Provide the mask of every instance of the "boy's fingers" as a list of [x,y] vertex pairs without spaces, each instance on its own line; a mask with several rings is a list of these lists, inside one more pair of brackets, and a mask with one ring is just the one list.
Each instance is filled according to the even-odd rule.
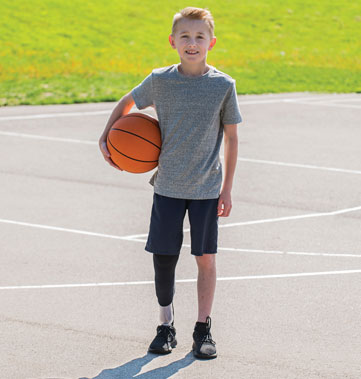
[[107,146],[106,141],[102,141],[99,145],[100,149],[105,160],[113,167],[121,171],[124,171],[116,165],[111,159],[111,156],[109,151],[107,148]]
[[103,155],[109,158],[110,158],[110,153],[107,147],[106,141],[102,141],[100,144],[100,148]]
[[116,165],[111,159],[112,158],[106,158],[106,161],[113,167],[121,171],[124,171]]
[[219,199],[218,203],[217,212],[218,216],[221,216],[223,212],[223,200],[221,199]]
[[106,158],[106,161],[112,166],[116,168],[118,168],[118,166],[116,166],[114,162],[109,158]]
[[224,201],[225,200],[220,199],[218,205],[218,216],[223,217],[228,217],[230,214],[232,206],[232,204]]
[[228,217],[230,214],[232,206],[231,204],[226,204],[224,209],[223,216],[224,217]]

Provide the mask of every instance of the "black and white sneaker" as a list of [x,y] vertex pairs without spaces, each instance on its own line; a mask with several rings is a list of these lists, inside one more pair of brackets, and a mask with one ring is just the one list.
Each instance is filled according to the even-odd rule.
[[216,347],[216,343],[212,340],[212,336],[210,332],[211,324],[211,318],[208,316],[205,323],[197,322],[193,334],[193,348],[192,346],[194,356],[201,359],[212,359],[217,357]]
[[148,351],[155,354],[167,354],[171,353],[172,349],[176,347],[177,343],[176,336],[176,330],[173,326],[163,325],[159,325],[157,328],[157,334],[150,345]]

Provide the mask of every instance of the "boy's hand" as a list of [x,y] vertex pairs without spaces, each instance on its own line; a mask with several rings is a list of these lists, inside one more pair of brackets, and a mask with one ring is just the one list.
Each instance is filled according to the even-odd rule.
[[217,207],[218,212],[218,216],[223,217],[228,217],[230,214],[232,206],[231,195],[231,191],[226,190],[222,190],[219,198],[218,205],[218,209]]
[[105,160],[113,167],[121,171],[124,171],[121,169],[111,160],[109,151],[108,150],[106,141],[102,140],[99,141],[99,146]]

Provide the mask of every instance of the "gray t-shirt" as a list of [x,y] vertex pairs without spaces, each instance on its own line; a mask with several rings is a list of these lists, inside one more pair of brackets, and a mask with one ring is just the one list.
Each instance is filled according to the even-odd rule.
[[138,109],[143,109],[149,106],[154,106],[158,117],[162,139],[162,144],[157,172],[153,176],[150,183],[154,185],[155,193],[169,197],[187,199],[211,199],[219,197],[222,181],[222,168],[219,156],[219,152],[223,136],[223,125],[240,123],[242,120],[236,94],[235,81],[229,76],[211,66],[204,75],[193,77],[183,75],[178,70],[178,64],[153,70],[131,93]]

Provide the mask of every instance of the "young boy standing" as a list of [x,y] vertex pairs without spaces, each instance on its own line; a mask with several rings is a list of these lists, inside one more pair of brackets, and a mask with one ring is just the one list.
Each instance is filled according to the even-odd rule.
[[[191,228],[191,254],[195,256],[198,268],[197,290],[198,294],[198,316],[193,335],[193,353],[197,358],[210,359],[217,356],[215,343],[210,333],[211,321],[210,317],[216,284],[216,266],[215,255],[217,251],[218,217],[228,217],[231,210],[231,192],[238,151],[237,124],[241,121],[234,80],[206,63],[207,53],[215,46],[214,25],[212,16],[208,10],[188,7],[176,14],[173,20],[172,34],[168,37],[172,48],[177,50],[181,63],[153,70],[141,83],[121,99],[109,119],[99,144],[105,159],[114,166],[106,146],[106,137],[113,123],[120,117],[128,113],[135,103],[139,110],[153,105],[157,113],[162,137],[162,147],[157,171],[151,179],[154,191],[150,228],[146,250],[153,254],[156,293],[160,307],[160,324],[156,336],[148,348],[150,352],[161,354],[170,353],[177,343],[173,315],[173,299],[176,267],[183,239],[183,220],[187,209]],[[222,185],[222,168],[218,154],[224,133],[225,140],[225,175]]]

